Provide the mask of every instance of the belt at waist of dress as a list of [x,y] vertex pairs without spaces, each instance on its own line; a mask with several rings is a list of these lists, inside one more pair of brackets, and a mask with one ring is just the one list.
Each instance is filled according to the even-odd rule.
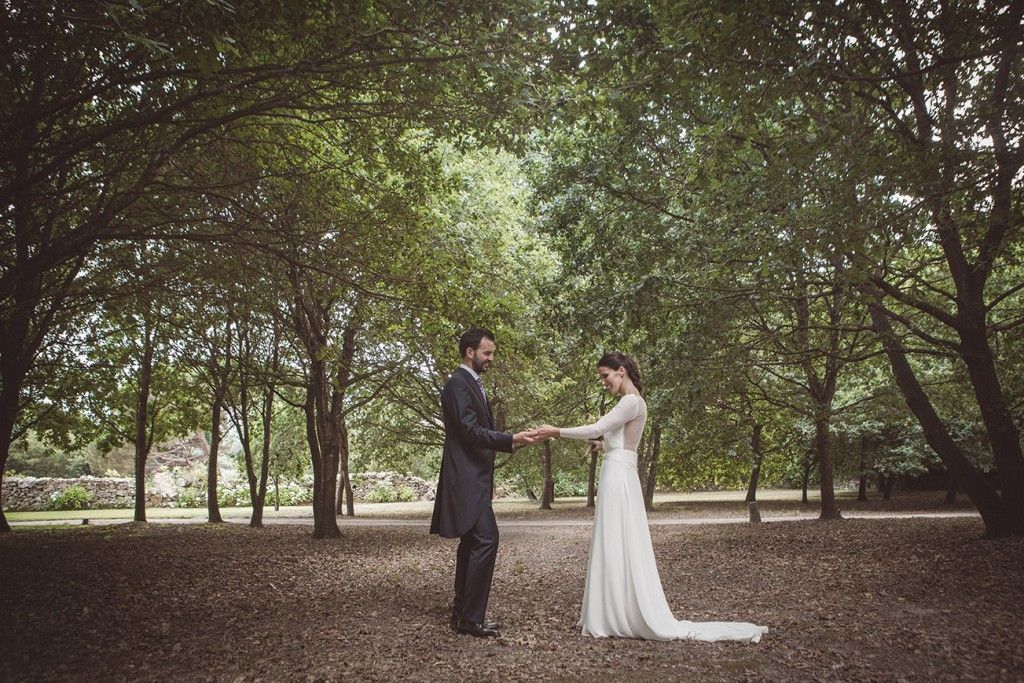
[[635,467],[637,466],[637,459],[638,457],[636,451],[620,448],[615,448],[605,452],[604,457],[607,460],[611,460]]

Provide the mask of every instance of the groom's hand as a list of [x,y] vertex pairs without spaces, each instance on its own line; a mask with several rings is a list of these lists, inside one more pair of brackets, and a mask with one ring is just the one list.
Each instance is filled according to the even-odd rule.
[[523,431],[513,434],[513,445],[526,445],[534,443],[537,439],[533,431]]
[[557,437],[559,436],[560,432],[559,428],[549,425],[543,425],[530,431],[536,440],[545,440]]

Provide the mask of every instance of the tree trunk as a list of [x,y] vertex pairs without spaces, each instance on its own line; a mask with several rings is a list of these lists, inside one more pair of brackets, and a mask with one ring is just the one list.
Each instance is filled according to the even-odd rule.
[[894,333],[890,320],[878,302],[868,304],[874,332],[878,335],[888,358],[894,378],[909,408],[914,414],[922,428],[927,442],[940,458],[953,478],[958,482],[982,516],[986,531],[986,536],[991,538],[1007,536],[1013,532],[1010,521],[1004,513],[1002,503],[996,491],[985,479],[950,435],[946,427],[932,405],[907,358],[902,345]]
[[802,480],[802,504],[809,504],[808,491],[810,473],[816,463],[816,459],[809,452],[805,457]]
[[2,487],[6,465],[13,439],[15,423],[17,417],[19,397],[24,375],[22,374],[20,380],[13,384],[7,384],[7,374],[5,370],[5,382],[0,391],[0,532],[10,532],[11,528],[3,511],[2,502]]
[[883,485],[883,500],[887,501],[891,499],[891,495],[893,490],[896,479],[896,475],[891,474],[886,476]]
[[354,517],[354,500],[350,476],[349,461],[350,450],[349,445],[349,436],[347,425],[343,422],[340,434],[341,453],[340,454],[340,462],[342,473],[342,481],[339,489],[344,491],[345,503],[345,514],[349,517]]
[[152,376],[154,347],[153,332],[148,319],[144,324],[144,346],[139,372],[139,383],[135,415],[135,454],[134,458],[135,488],[135,501],[134,522],[146,522],[146,503],[145,470],[150,446],[147,431],[149,412],[150,387]]
[[586,507],[591,508],[595,507],[596,489],[596,476],[598,455],[596,450],[592,450],[590,454],[590,459],[588,472],[587,502]]
[[275,511],[280,511],[280,504],[279,485],[280,475],[275,474],[274,479],[275,503]]
[[[44,337],[43,330],[31,330],[33,317],[40,300],[42,278],[38,275],[26,275],[19,278],[14,286],[10,312],[0,329],[0,492],[2,487],[6,465],[15,436],[15,431],[25,379]],[[25,239],[31,229],[29,225],[30,215],[27,197],[20,195],[15,198],[14,216],[16,245],[15,256],[21,267],[29,257],[29,249]],[[12,531],[3,510],[2,493],[0,493],[0,532],[4,533]],[[54,295],[50,310],[55,310],[64,294]],[[19,173],[24,173],[25,166],[18,164]]]
[[219,447],[221,439],[221,416],[223,397],[219,390],[214,397],[211,413],[211,435],[208,459],[208,489],[207,494],[208,522],[213,523],[219,523],[224,522],[219,509],[218,492],[218,463]]
[[[271,382],[264,386],[262,406],[262,427],[261,458],[257,496],[257,500],[254,504],[253,514],[249,526],[256,528],[263,528],[263,516],[268,484],[272,429],[274,386]],[[276,334],[275,337],[275,347],[271,364],[271,372],[277,372],[277,353]]]
[[653,497],[656,485],[657,467],[660,455],[660,445],[661,429],[660,425],[655,425],[652,431],[652,440],[644,491],[644,497],[645,507],[648,512],[653,511]]
[[554,487],[552,473],[552,453],[550,440],[544,441],[544,448],[542,457],[543,473],[544,478],[541,502],[539,509],[546,510],[551,510],[554,497]]
[[753,455],[753,464],[749,481],[745,502],[749,503],[756,502],[756,493],[759,480],[761,467],[763,460],[762,437],[763,426],[759,423],[755,422],[752,427],[751,434],[751,451]]
[[958,487],[955,480],[950,473],[947,492],[944,503],[948,505],[952,505],[956,502],[958,491]]
[[827,412],[821,411],[815,422],[815,456],[819,465],[821,504],[820,520],[835,520],[842,519],[835,497],[833,478],[833,465],[830,450],[829,422]]
[[981,312],[967,334],[961,333],[962,349],[961,356],[967,366],[997,470],[1002,512],[1010,531],[1017,535],[1024,535],[1024,456],[1021,451],[1020,434],[1014,422],[995,367],[995,362],[987,340],[984,307],[980,306]]
[[863,436],[859,439],[859,472],[858,501],[863,502],[867,502],[867,486],[866,457],[867,437]]
[[334,538],[342,536],[337,523],[336,508],[336,491],[339,466],[339,440],[336,417],[328,406],[327,390],[330,384],[327,378],[323,360],[314,360],[308,392],[311,396],[310,402],[318,445],[315,450],[311,448],[313,459],[314,491],[313,509],[314,517],[314,538]]
[[14,424],[17,412],[18,395],[20,394],[20,387],[9,387],[5,384],[0,394],[0,532],[10,532],[11,528],[3,511],[2,494],[2,487],[7,460],[13,438]]

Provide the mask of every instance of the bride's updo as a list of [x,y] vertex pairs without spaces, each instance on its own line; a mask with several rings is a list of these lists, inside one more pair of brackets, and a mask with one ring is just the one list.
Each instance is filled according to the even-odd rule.
[[627,374],[632,381],[638,392],[643,393],[640,372],[635,360],[631,357],[618,351],[605,353],[597,363],[597,367],[606,367],[615,370],[621,368],[625,368]]

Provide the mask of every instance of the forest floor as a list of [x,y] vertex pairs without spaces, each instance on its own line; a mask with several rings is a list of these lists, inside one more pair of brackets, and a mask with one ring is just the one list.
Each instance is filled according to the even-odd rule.
[[488,617],[503,621],[503,637],[484,641],[454,634],[446,624],[456,542],[430,537],[417,527],[344,527],[341,539],[314,540],[308,526],[278,524],[255,530],[239,524],[148,525],[24,528],[0,538],[0,680],[167,680],[500,680],[935,680],[958,679],[1018,680],[1024,677],[1024,626],[1019,613],[1024,600],[1024,539],[986,541],[978,518],[913,519],[758,524],[654,525],[652,534],[665,591],[678,619],[756,621],[771,629],[758,645],[585,638],[576,626],[585,572],[589,529],[581,525],[503,527]]

